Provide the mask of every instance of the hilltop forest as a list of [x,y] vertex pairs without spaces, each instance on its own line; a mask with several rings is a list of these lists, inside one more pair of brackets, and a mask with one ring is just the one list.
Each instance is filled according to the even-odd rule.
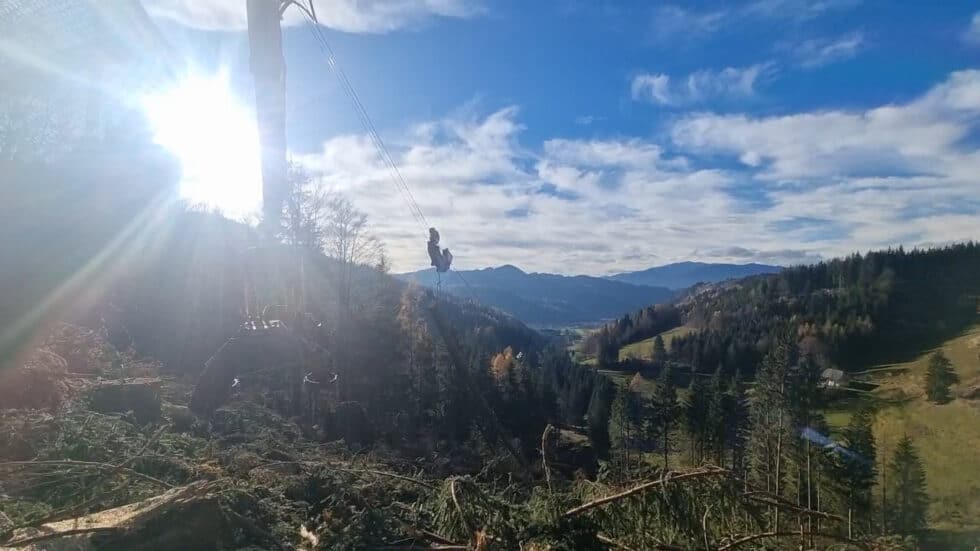
[[957,333],[974,321],[980,290],[980,244],[968,243],[933,249],[906,251],[902,248],[854,255],[815,264],[784,269],[778,274],[752,277],[734,282],[694,287],[674,304],[652,306],[627,315],[589,336],[582,349],[607,364],[619,361],[616,352],[621,347],[686,323],[694,332],[671,339],[668,357],[696,371],[752,374],[772,344],[774,336],[790,331],[820,362],[845,369],[875,362],[899,360]]

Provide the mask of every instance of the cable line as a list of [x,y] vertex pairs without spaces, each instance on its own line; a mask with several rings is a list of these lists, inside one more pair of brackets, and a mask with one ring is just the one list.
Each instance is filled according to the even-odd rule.
[[[372,119],[368,113],[346,73],[340,65],[334,51],[319,24],[315,14],[312,9],[313,4],[311,0],[309,9],[294,0],[287,3],[295,5],[307,16],[311,32],[326,57],[328,65],[336,77],[341,87],[352,103],[353,108],[393,181],[407,203],[413,217],[427,235],[430,225],[393,157],[381,137]],[[458,270],[452,269],[463,283],[474,300],[479,301],[475,291],[468,282]]]

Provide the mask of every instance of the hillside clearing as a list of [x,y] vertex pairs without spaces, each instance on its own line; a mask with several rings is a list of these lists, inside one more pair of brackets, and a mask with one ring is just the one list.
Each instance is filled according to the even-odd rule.
[[[923,391],[923,378],[932,350],[926,352],[913,361],[894,365],[875,373],[880,387],[871,394],[878,406],[875,428],[879,459],[889,459],[899,438],[907,434],[912,437],[924,464],[930,498],[930,523],[935,529],[958,533],[980,529],[980,457],[980,401],[958,397],[963,390],[980,383],[980,325],[976,325],[959,336],[946,342],[941,348],[954,365],[961,382],[953,388],[954,400],[950,404],[938,405],[926,402]],[[834,426],[845,421],[841,412],[835,411],[827,416]]]
[[[619,352],[619,360],[622,361],[628,359],[642,359],[653,360],[653,346],[656,337],[652,337],[622,347]],[[671,341],[675,337],[688,335],[696,330],[687,326],[680,326],[658,334],[663,338],[665,347],[669,350]]]
[[[881,385],[868,395],[876,406],[875,435],[878,447],[879,472],[883,461],[889,461],[899,440],[906,434],[912,437],[924,465],[930,500],[929,519],[932,527],[952,535],[973,533],[980,528],[980,468],[977,461],[980,456],[980,401],[961,398],[959,393],[980,383],[980,325],[976,325],[945,343],[940,347],[953,364],[961,382],[952,388],[955,399],[949,404],[939,405],[926,402],[923,390],[923,379],[930,356],[936,349],[928,350],[911,362],[875,366],[863,372]],[[847,424],[853,411],[866,401],[855,393],[834,403],[825,413],[828,423],[836,433]],[[876,490],[880,501],[880,487]]]

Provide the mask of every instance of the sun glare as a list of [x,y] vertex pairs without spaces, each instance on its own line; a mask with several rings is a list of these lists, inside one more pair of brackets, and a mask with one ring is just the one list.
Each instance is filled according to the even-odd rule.
[[258,209],[261,199],[261,178],[257,130],[254,120],[230,89],[227,75],[220,74],[210,77],[191,76],[171,88],[144,98],[143,107],[148,120],[153,129],[155,141],[175,155],[182,165],[181,197],[193,204],[199,204],[218,209],[230,217],[239,217]]

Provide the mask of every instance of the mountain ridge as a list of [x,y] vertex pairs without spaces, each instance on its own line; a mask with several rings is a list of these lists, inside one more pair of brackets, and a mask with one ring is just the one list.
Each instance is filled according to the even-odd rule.
[[[512,315],[528,324],[549,327],[592,323],[608,320],[650,304],[672,300],[677,293],[666,288],[643,286],[586,275],[567,276],[547,273],[528,273],[509,263],[503,266],[461,271],[459,277],[445,273],[440,280],[443,291],[465,298],[475,295],[478,300]],[[393,275],[398,279],[428,287],[436,287],[440,279],[433,268]]]
[[776,273],[780,272],[784,267],[757,263],[738,264],[726,263],[710,263],[691,261],[685,261],[652,267],[647,269],[622,273],[606,276],[606,279],[640,285],[659,287],[664,287],[674,290],[679,290],[687,288],[699,283],[715,283],[732,279],[738,279],[754,275]]

